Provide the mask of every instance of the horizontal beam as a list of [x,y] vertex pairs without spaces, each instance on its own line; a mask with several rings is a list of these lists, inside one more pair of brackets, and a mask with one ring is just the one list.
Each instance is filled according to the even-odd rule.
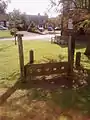
[[60,62],[58,63],[52,63],[38,64],[29,64],[25,66],[25,70],[26,76],[39,76],[48,75],[55,74],[66,73],[68,69],[68,62]]

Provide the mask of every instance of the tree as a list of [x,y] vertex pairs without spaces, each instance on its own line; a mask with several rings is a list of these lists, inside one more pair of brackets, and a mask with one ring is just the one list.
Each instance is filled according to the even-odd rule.
[[19,10],[15,9],[14,8],[13,12],[10,12],[9,15],[9,19],[10,21],[19,22],[17,21],[21,20],[21,14]]
[[[61,19],[62,23],[61,21],[62,25],[61,23],[62,27],[62,30],[65,34],[65,29],[67,29],[67,25],[66,25],[68,18],[69,20],[70,13],[71,12],[69,12],[71,8],[73,8],[73,12],[72,15],[71,15],[74,21],[74,26],[76,26],[79,22],[82,23],[83,23],[84,20],[89,20],[90,19],[89,15],[90,17],[90,0],[57,0],[59,1],[54,0],[50,0],[51,4],[51,9],[54,5],[54,8],[56,5],[56,10],[57,8],[60,13],[61,13],[62,17],[62,21]],[[86,55],[90,55],[90,40],[89,40],[87,45],[85,53]],[[88,29],[88,31],[90,35],[90,31]],[[87,35],[88,37],[89,39],[89,35]],[[64,21],[64,25],[63,23]],[[90,29],[90,26],[89,27]]]
[[26,13],[21,13],[19,10],[15,9],[14,8],[13,12],[9,13],[9,20],[11,24],[11,27],[13,24],[13,27],[18,27],[22,29],[23,30],[27,30],[27,28],[29,24],[29,23]]
[[21,20],[23,25],[23,29],[26,30],[27,30],[29,24],[26,13],[22,13],[24,14],[21,14]]
[[70,8],[70,6],[73,6],[78,9],[90,9],[90,0],[57,0],[59,1],[54,0],[50,0],[51,5],[51,9],[53,6],[58,6],[58,7],[62,4],[63,5],[65,9]]
[[32,21],[29,26],[28,28],[28,32],[35,32],[36,28],[36,24]]
[[16,27],[21,23],[21,12],[18,10],[14,9],[12,13],[11,11],[9,14],[9,22],[11,23],[11,27],[13,24],[13,26]]
[[8,4],[10,1],[9,0],[5,1],[4,0],[0,0],[0,14],[2,14],[6,13],[6,11]]

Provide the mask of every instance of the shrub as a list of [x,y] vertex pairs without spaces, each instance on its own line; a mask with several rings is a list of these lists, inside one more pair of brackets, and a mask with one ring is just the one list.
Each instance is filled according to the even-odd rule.
[[17,32],[18,31],[17,28],[13,28],[10,30],[10,33],[13,37]]

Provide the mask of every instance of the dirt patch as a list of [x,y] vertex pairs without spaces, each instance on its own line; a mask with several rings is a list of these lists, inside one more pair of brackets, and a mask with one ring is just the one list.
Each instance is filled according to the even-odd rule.
[[68,118],[65,120],[90,120],[90,118],[85,116],[84,116],[77,111],[68,109],[68,110],[61,111],[63,110],[57,105],[53,102],[49,100],[41,99],[42,100],[38,99],[35,99],[35,96],[33,96],[32,90],[17,90],[9,99],[8,98],[6,103],[1,106],[0,107],[0,120],[61,120],[61,117],[63,118],[62,120],[64,120],[64,118]]

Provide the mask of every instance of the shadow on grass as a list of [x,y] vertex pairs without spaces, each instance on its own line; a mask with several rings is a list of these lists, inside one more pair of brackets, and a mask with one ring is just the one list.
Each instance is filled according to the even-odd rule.
[[[8,101],[9,106],[14,106],[14,110],[17,109],[19,110],[20,109],[27,115],[28,115],[27,113],[31,114],[31,111],[28,110],[23,108],[22,104],[26,106],[27,105],[29,109],[29,106],[31,110],[31,103],[36,103],[44,101],[48,103],[48,106],[50,106],[52,110],[53,108],[54,110],[55,106],[59,106],[58,107],[60,110],[59,115],[65,111],[70,110],[76,110],[80,112],[85,115],[90,115],[90,88],[86,87],[87,88],[82,88],[78,90],[73,90],[69,88],[70,89],[64,89],[60,88],[52,89],[37,88],[36,87],[34,88],[32,87],[31,89],[30,86],[28,90],[24,95],[20,95],[20,97],[18,97],[16,96]],[[22,85],[20,82],[18,85],[22,86]],[[39,105],[38,108],[36,106],[35,109],[39,109]],[[15,104],[19,101],[20,104]],[[18,90],[18,86],[16,85],[17,86],[17,90]],[[21,86],[20,90],[22,88]],[[72,116],[71,113],[70,115]],[[18,94],[20,94],[19,92]],[[55,114],[55,111],[54,112]]]
[[[90,112],[90,107],[89,109],[90,101],[89,103],[90,97],[90,89],[86,87],[84,88],[82,88],[75,90],[71,88],[70,87],[70,80],[67,80],[67,84],[66,85],[69,84],[69,88],[65,87],[65,83],[66,82],[63,77],[62,83],[63,81],[63,83],[60,87],[60,84],[61,80],[57,81],[57,79],[52,78],[55,80],[53,81],[54,80],[47,82],[45,79],[45,81],[38,79],[35,81],[36,80],[32,81],[34,82],[30,81],[26,83],[22,83],[19,79],[13,87],[7,90],[7,92],[0,97],[0,104],[3,104],[7,99],[9,97],[17,90],[26,90],[28,91],[27,94],[22,96],[17,98],[13,98],[15,99],[11,101],[15,102],[13,101],[15,100],[19,100],[22,98],[20,97],[25,97],[26,96],[29,102],[32,97],[32,100],[43,100],[47,101],[48,100],[53,102],[59,106],[59,107],[63,109],[61,110],[72,109],[78,109],[84,113],[84,112],[89,114]],[[64,86],[64,90],[63,88]]]
[[7,46],[0,48],[0,52],[5,50],[11,47],[12,47],[12,45],[8,45],[10,46]]
[[[83,49],[83,48],[86,48],[87,43],[82,41],[75,41],[75,49]],[[59,46],[63,48],[67,48],[68,47],[68,45],[62,45],[61,44]],[[58,45],[58,44],[57,45]]]
[[[27,97],[27,101],[25,101],[26,104],[30,104],[30,102],[34,100],[39,101],[51,101],[58,106],[63,110],[72,109],[80,110],[83,114],[87,114],[90,115],[90,87],[89,89],[90,83],[89,79],[90,77],[90,71],[86,72],[86,69],[85,71],[81,69],[79,70],[75,70],[74,74],[73,75],[68,77],[67,74],[62,74],[55,76],[51,76],[35,78],[34,80],[29,80],[25,83],[22,83],[20,79],[16,82],[14,86],[7,90],[0,98],[0,105],[4,103],[16,90],[27,90],[28,92],[24,95],[17,98],[12,99],[12,104],[16,99],[16,101],[21,99],[25,97]],[[47,61],[52,62],[56,62],[56,60],[49,59],[45,58]],[[59,59],[61,60],[64,58],[62,57]],[[14,74],[13,72],[12,77]],[[28,113],[27,111],[26,114]]]
[[81,41],[75,41],[75,48],[77,49],[81,49],[86,48],[87,44],[87,42]]

